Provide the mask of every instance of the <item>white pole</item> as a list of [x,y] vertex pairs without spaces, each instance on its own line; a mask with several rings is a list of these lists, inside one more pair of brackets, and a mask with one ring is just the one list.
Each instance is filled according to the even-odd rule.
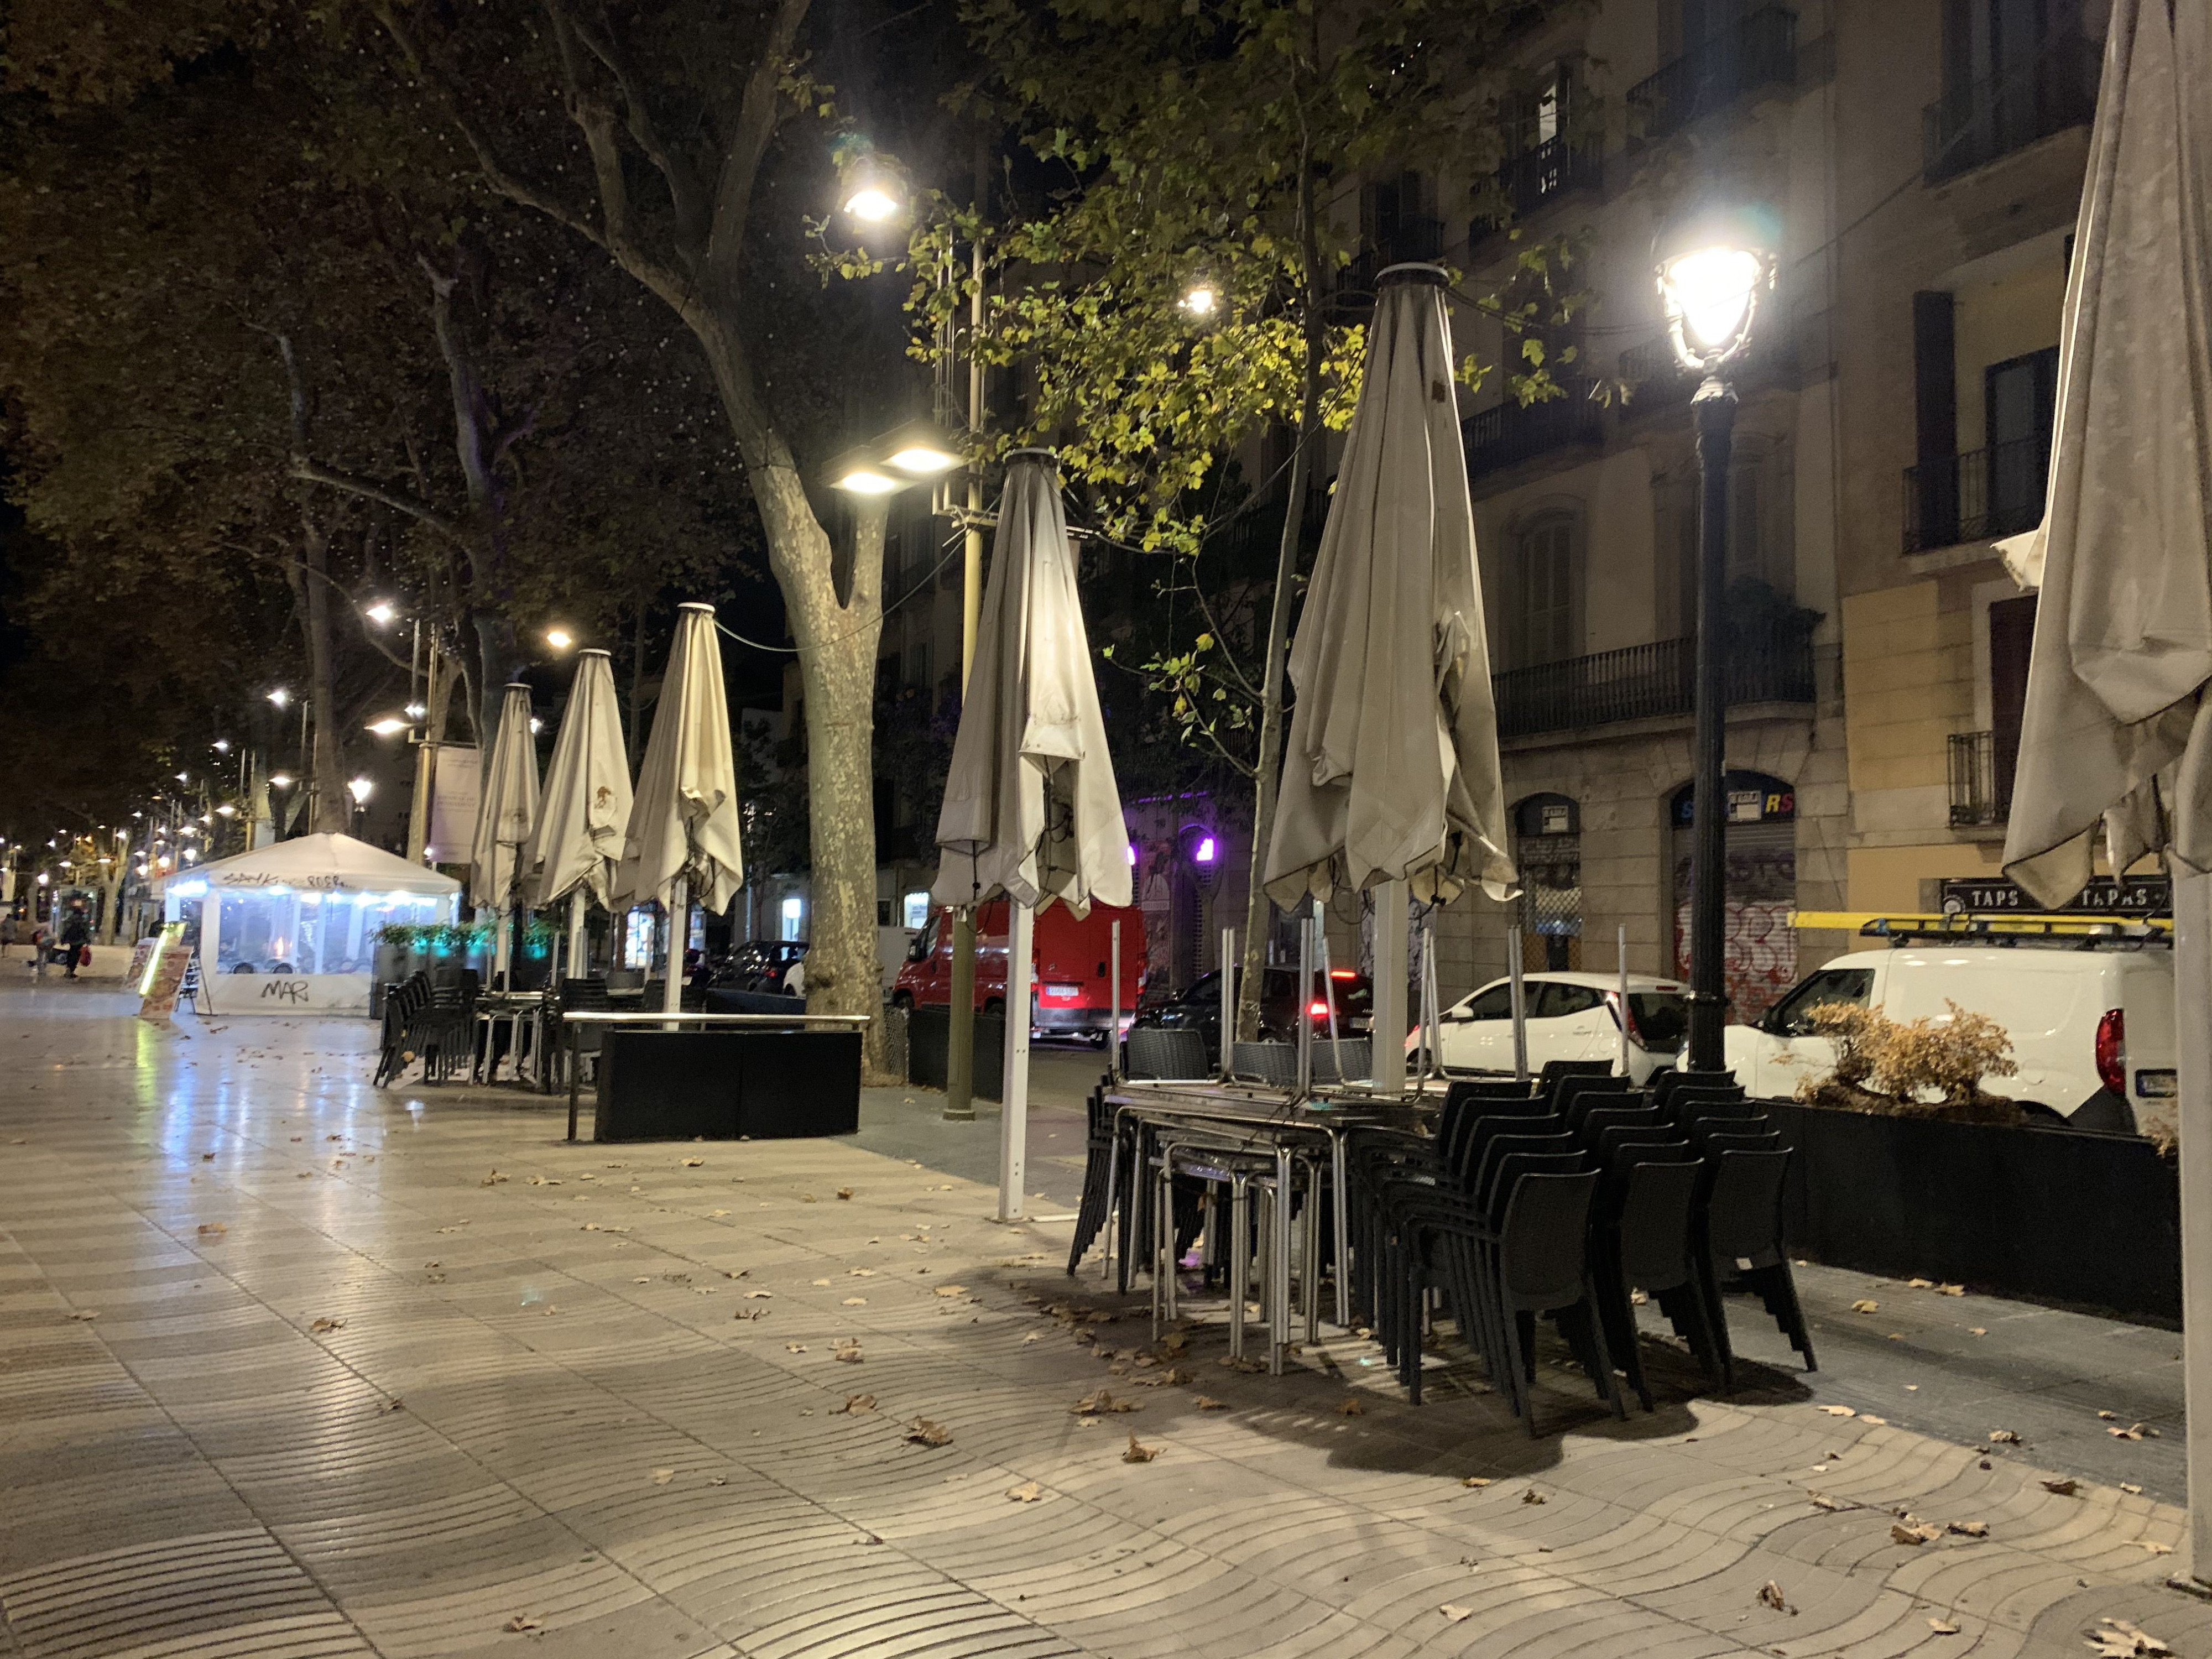
[[1299,938],[1298,988],[1294,1002],[1297,1036],[1297,1095],[1301,1099],[1310,1097],[1312,1086],[1312,1023],[1309,1010],[1312,990],[1314,955],[1313,942],[1315,923],[1310,912],[1302,915]]
[[1224,1084],[1232,1078],[1232,1053],[1235,1034],[1237,957],[1235,953],[1236,929],[1227,927],[1223,929],[1219,963],[1221,1006],[1218,1062],[1221,1079]]
[[568,976],[574,978],[588,977],[588,961],[586,935],[586,901],[584,889],[580,885],[570,895]]
[[1524,1082],[1528,1079],[1526,989],[1523,974],[1522,944],[1518,916],[1509,911],[1509,930],[1506,937],[1515,1076]]
[[1625,924],[1620,924],[1617,933],[1618,987],[1620,1030],[1618,1035],[1618,1060],[1620,1074],[1625,1078],[1631,1076],[1629,1025],[1629,975],[1626,957],[1626,931]]
[[1110,924],[1110,1022],[1108,1034],[1109,1080],[1116,1083],[1120,1080],[1121,998],[1121,921],[1117,916]]
[[1407,1006],[1407,890],[1405,882],[1387,882],[1374,890],[1373,969],[1371,990],[1371,1085],[1379,1093],[1395,1096],[1403,1093],[1406,1082],[1404,1042],[1410,1027]]
[[1422,970],[1424,1048],[1427,1059],[1422,1073],[1424,1084],[1430,1074],[1442,1076],[1440,995],[1436,936],[1437,908],[1432,903],[1424,915]]
[[1336,1082],[1341,1086],[1346,1080],[1344,1070],[1342,1044],[1332,969],[1333,965],[1326,934],[1325,913],[1321,901],[1316,898],[1312,901],[1313,921],[1317,944],[1317,957],[1336,1071]]
[[998,1220],[1006,1223],[1022,1218],[1025,1172],[1027,1102],[1032,993],[1034,911],[1030,906],[1010,901],[1011,920],[1007,956]]
[[688,935],[690,898],[688,876],[678,874],[672,885],[667,914],[668,938],[665,977],[663,1012],[672,1015],[681,1012],[682,969],[684,938]]
[[2191,1571],[2201,1581],[2212,1574],[2212,878],[2177,873],[2173,881],[2175,1022],[2179,1123],[2187,1478],[2190,1485]]

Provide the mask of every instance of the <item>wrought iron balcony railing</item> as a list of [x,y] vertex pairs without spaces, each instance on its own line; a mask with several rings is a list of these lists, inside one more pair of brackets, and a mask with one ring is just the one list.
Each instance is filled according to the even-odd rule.
[[1925,108],[1923,114],[1923,176],[1930,184],[1952,178],[2071,126],[2087,124],[2094,114],[2101,58],[2097,45],[2070,33],[2047,40],[2033,60],[1964,87]]
[[2032,530],[2042,517],[2050,461],[2051,439],[2048,433],[1933,461],[1905,471],[1903,550],[1909,554]]
[[2000,825],[2008,823],[2013,781],[2009,767],[1999,776],[1993,732],[1984,731],[1950,735],[1948,741],[1949,823],[1959,827]]
[[1602,149],[1595,136],[1574,139],[1561,134],[1506,159],[1494,176],[1509,215],[1478,216],[1470,226],[1469,247],[1473,250],[1513,220],[1522,219],[1575,191],[1600,186],[1602,178]]
[[1480,476],[1571,445],[1599,442],[1602,434],[1601,406],[1591,399],[1593,383],[1588,377],[1566,377],[1559,380],[1563,395],[1525,404],[1510,400],[1468,417],[1461,423],[1470,476]]
[[[1616,722],[1687,715],[1694,712],[1696,641],[1688,636],[1511,671],[1492,677],[1501,738],[1584,729]],[[1801,627],[1766,625],[1731,629],[1728,641],[1728,701],[1731,703],[1812,703],[1817,698],[1810,638]]]
[[1632,117],[1647,139],[1668,136],[1763,86],[1794,84],[1796,77],[1796,13],[1775,4],[1758,7],[1630,88],[1626,100]]

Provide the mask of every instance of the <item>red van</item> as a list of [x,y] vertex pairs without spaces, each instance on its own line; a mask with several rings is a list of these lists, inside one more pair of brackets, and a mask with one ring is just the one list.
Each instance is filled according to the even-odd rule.
[[[1121,1006],[1125,1020],[1134,1014],[1146,963],[1144,917],[1139,908],[1096,905],[1079,921],[1063,904],[1054,903],[1035,918],[1033,963],[1033,1030],[1045,1035],[1089,1035],[1103,1041],[1112,1018],[1112,925],[1121,921]],[[950,1003],[953,911],[947,908],[935,910],[896,977],[890,998],[894,1007]],[[985,902],[978,910],[978,948],[975,993],[977,1011],[995,1015],[1005,1009],[1010,903],[1002,899]]]

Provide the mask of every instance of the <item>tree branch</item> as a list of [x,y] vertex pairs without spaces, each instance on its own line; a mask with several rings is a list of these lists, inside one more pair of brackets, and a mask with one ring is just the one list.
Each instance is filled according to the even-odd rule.
[[744,88],[732,135],[721,167],[702,265],[702,281],[711,294],[726,293],[732,284],[742,252],[757,173],[781,118],[782,76],[811,0],[777,0],[775,14],[763,38],[760,54]]
[[416,520],[455,545],[465,549],[470,544],[464,529],[446,515],[409,495],[339,469],[323,465],[304,456],[293,457],[288,474],[295,480],[319,484],[384,505]]
[[[652,118],[646,94],[633,66],[617,42],[612,20],[602,12],[605,33],[595,33],[571,16],[564,19],[575,39],[613,75],[622,97],[627,130],[643,154],[660,173],[667,186],[677,222],[678,252],[688,259],[696,259],[708,230],[702,192],[687,159],[665,143]],[[566,14],[561,0],[548,0],[549,9],[557,15]]]
[[608,239],[584,216],[542,188],[512,173],[499,160],[489,142],[464,111],[457,96],[443,79],[430,69],[413,36],[399,19],[391,0],[375,0],[374,14],[398,47],[410,71],[443,107],[472,152],[489,185],[499,194],[547,216],[604,249],[609,249]]

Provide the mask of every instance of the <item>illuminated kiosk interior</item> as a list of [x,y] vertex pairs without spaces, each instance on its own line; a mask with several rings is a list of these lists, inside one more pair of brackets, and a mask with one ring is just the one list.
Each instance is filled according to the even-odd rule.
[[181,870],[161,884],[165,921],[185,922],[188,937],[196,936],[210,1007],[219,1014],[321,1012],[368,1016],[379,929],[392,924],[449,925],[458,918],[460,884],[450,878],[342,834],[319,833]]

